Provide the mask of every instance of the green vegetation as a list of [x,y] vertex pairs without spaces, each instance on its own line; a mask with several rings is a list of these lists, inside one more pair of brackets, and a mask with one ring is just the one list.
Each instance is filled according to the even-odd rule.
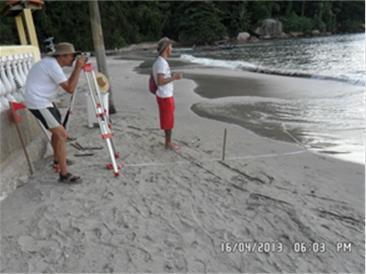
[[299,32],[310,33],[314,26],[314,20],[308,17],[303,16],[299,16],[295,13],[293,11],[290,16],[282,18],[282,21],[284,25],[284,31],[287,32]]
[[[341,33],[356,32],[363,32],[365,1],[178,1],[102,1],[99,3],[102,19],[106,49],[118,48],[133,43],[148,41],[155,41],[164,35],[168,36],[185,44],[209,44],[224,37],[235,38],[240,31],[254,31],[264,18],[275,18],[281,20],[285,32],[303,32],[308,33],[315,29],[321,32]],[[34,18],[39,39],[41,41],[48,37],[53,36],[56,42],[65,40],[73,42],[79,48],[90,50],[92,46],[92,40],[90,30],[88,3],[84,1],[50,1],[45,4],[44,9],[34,12]],[[1,16],[0,25],[0,44],[17,44],[17,37],[14,20]],[[4,2],[0,2],[0,9],[4,7]]]
[[176,16],[176,20],[178,39],[183,42],[189,44],[198,44],[211,43],[222,38],[226,33],[226,29],[220,19],[222,12],[215,6],[213,2],[198,2],[193,5],[189,2],[184,2],[179,5],[178,12]]

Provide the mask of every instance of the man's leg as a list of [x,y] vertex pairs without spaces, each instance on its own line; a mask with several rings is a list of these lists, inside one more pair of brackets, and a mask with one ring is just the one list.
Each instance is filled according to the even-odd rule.
[[60,167],[60,174],[63,175],[67,175],[68,171],[67,169],[66,156],[67,152],[66,151],[66,147],[67,133],[65,129],[61,126],[52,129],[48,129],[52,132],[52,138],[51,140],[54,151],[54,159],[57,160]]
[[57,140],[54,133],[53,135],[52,133],[51,138],[51,143],[54,153],[53,157],[54,159],[54,163],[56,163],[57,162],[58,164],[58,160],[55,148],[57,143]]
[[168,97],[164,103],[163,119],[163,125],[165,133],[165,148],[168,149],[175,150],[179,147],[178,146],[172,143],[172,133],[174,125],[174,110],[175,108],[174,103],[174,99],[175,98],[171,97],[169,99]]
[[166,149],[170,149],[171,147],[171,141],[172,131],[171,129],[167,129],[163,131],[165,131],[165,147]]
[[72,184],[81,182],[81,178],[78,176],[74,176],[68,172],[66,156],[66,143],[68,135],[65,129],[61,124],[61,115],[55,106],[50,108],[42,109],[30,109],[30,110],[36,118],[40,120],[43,125],[52,133],[51,142],[53,148],[54,154],[54,159],[58,165],[55,165],[60,175],[59,181],[63,183]]

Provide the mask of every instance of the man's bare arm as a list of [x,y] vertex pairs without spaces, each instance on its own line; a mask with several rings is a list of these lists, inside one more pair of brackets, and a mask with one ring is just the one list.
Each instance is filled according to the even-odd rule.
[[69,78],[67,81],[60,83],[60,85],[65,91],[69,93],[73,93],[74,92],[78,82],[80,75],[81,70],[86,61],[86,58],[82,57],[81,57],[77,59],[74,69]]
[[182,78],[182,74],[180,73],[174,73],[172,77],[164,79],[164,74],[160,74],[160,73],[156,76],[158,76],[158,84],[157,82],[158,86],[160,86],[165,85],[175,80],[183,79]]

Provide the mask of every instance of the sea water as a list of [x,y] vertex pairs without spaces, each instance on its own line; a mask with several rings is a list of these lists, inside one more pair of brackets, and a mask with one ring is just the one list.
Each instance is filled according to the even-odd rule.
[[[261,113],[260,118],[262,123],[275,122],[285,126],[290,131],[296,132],[295,138],[308,148],[340,158],[364,164],[365,158],[364,141],[365,135],[365,108],[364,101],[365,79],[365,34],[338,35],[325,37],[289,39],[270,41],[263,41],[229,49],[212,49],[208,50],[194,49],[186,49],[178,53],[181,60],[208,66],[224,67],[230,69],[238,69],[256,72],[295,77],[302,77],[322,80],[323,79],[334,81],[349,87],[340,92],[325,94],[316,98],[304,96],[295,100],[286,100],[275,98],[258,99],[256,105],[266,104],[266,108],[257,108],[262,110],[271,109],[272,111]],[[258,117],[258,111],[253,110],[253,117]],[[246,102],[241,100],[244,110]],[[253,104],[254,97],[247,104]]]

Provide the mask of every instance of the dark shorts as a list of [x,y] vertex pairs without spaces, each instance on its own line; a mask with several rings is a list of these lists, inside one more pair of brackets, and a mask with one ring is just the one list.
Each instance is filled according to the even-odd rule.
[[61,114],[60,112],[55,105],[52,107],[50,107],[42,109],[29,109],[34,116],[43,124],[46,129],[52,129],[61,126]]
[[156,96],[159,108],[160,118],[160,125],[161,129],[167,130],[168,129],[173,129],[174,125],[174,114],[175,106],[174,97],[162,98]]

